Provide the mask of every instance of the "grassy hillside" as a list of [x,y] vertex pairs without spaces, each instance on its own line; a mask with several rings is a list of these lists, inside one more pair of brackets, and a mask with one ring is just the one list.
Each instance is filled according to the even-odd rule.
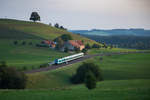
[[[103,57],[103,61],[100,61],[99,59],[100,57],[93,58],[89,60],[85,60],[87,61],[91,61],[99,65],[102,70],[103,76],[105,81],[108,80],[129,80],[134,79],[132,80],[143,79],[150,79],[150,72],[149,74],[150,66],[149,58],[150,60],[150,54],[130,54],[126,55],[116,55]],[[28,83],[27,88],[34,89],[45,88],[64,87],[71,85],[69,79],[70,76],[71,78],[71,75],[75,73],[75,72],[78,67],[82,62],[67,66],[63,68],[57,69],[52,71],[37,73],[33,74],[29,74],[29,79]],[[51,81],[52,80],[54,81]]]
[[66,67],[51,71],[38,73],[34,74],[29,74],[28,77],[29,75],[27,90],[22,90],[18,91],[14,90],[0,90],[0,99],[5,100],[10,100],[8,99],[15,100],[19,99],[26,100],[38,100],[42,99],[47,100],[51,99],[56,100],[109,100],[124,100],[122,99],[129,100],[149,100],[150,98],[149,93],[150,95],[150,72],[149,74],[150,66],[149,58],[150,60],[150,54],[129,54],[127,55],[119,55],[109,56],[103,57],[102,61],[99,60],[100,57],[98,57],[90,59],[90,60],[99,65],[103,72],[104,81],[100,82],[98,82],[97,88],[91,91],[90,91],[83,85],[71,85],[69,81],[69,77],[74,73],[76,69],[81,63],[74,64]]
[[[52,40],[59,36],[63,34],[68,34],[72,35],[73,39],[80,40],[84,40],[84,43],[91,43],[89,44],[98,43],[94,41],[83,37],[78,35],[73,34],[64,30],[58,29],[45,24],[32,22],[16,20],[8,19],[0,19],[0,61],[6,61],[8,65],[13,66],[19,67],[21,68],[25,66],[26,67],[30,69],[32,68],[39,67],[40,64],[47,63],[52,61],[57,58],[63,57],[64,56],[69,55],[69,54],[57,51],[47,48],[37,48],[35,45],[43,40],[50,39],[48,40]],[[13,44],[17,39],[18,43],[19,44],[15,45]],[[22,45],[23,40],[24,41],[26,42],[26,45]],[[29,45],[29,42],[32,42],[32,45]]]
[[9,39],[7,38],[12,39],[31,39],[29,38],[34,39],[47,39],[52,40],[59,36],[63,34],[71,34],[74,40],[75,39],[80,40],[84,40],[86,44],[87,42],[91,44],[93,43],[97,43],[94,41],[81,36],[73,34],[65,30],[58,29],[48,25],[40,23],[34,22],[23,21],[7,19],[0,19],[0,38],[5,39],[3,38]]

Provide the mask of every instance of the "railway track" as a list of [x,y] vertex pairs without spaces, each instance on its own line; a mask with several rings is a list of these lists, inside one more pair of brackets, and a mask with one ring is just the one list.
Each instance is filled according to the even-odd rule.
[[28,71],[26,71],[23,73],[28,74],[39,72],[53,70],[58,68],[67,66],[75,63],[80,62],[93,57],[100,56],[104,56],[117,55],[129,54],[138,53],[150,53],[150,52],[146,52],[140,51],[138,52],[123,52],[109,53],[96,54],[92,55],[85,55],[84,57],[71,61],[67,63],[69,64],[62,63],[64,64],[57,65],[53,65],[46,67],[32,70]]

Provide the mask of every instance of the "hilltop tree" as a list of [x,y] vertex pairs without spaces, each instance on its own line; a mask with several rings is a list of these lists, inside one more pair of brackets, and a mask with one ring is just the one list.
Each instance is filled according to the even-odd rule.
[[59,28],[59,24],[57,22],[54,26],[54,27]]
[[40,17],[38,13],[36,12],[32,12],[31,15],[30,20],[35,21],[33,22],[40,21]]

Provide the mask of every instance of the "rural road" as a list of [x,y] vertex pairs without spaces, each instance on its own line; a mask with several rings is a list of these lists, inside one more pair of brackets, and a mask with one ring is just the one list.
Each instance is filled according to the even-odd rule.
[[147,52],[139,51],[137,52],[118,52],[114,53],[116,52],[112,53],[106,53],[98,54],[90,55],[86,55],[83,57],[72,61],[68,62],[68,64],[63,63],[65,64],[56,65],[52,65],[47,67],[37,69],[29,70],[31,71],[26,71],[23,73],[28,74],[39,72],[52,70],[62,67],[70,65],[75,63],[80,62],[93,57],[100,56],[105,56],[116,55],[129,54],[133,53],[131,54],[136,53],[150,53],[150,52]]

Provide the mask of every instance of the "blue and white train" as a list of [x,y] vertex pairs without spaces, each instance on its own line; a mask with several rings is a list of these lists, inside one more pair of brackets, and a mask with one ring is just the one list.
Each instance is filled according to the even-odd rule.
[[76,54],[69,56],[57,59],[54,60],[54,62],[48,64],[57,64],[68,63],[70,61],[80,58],[84,56],[84,53],[80,53]]

